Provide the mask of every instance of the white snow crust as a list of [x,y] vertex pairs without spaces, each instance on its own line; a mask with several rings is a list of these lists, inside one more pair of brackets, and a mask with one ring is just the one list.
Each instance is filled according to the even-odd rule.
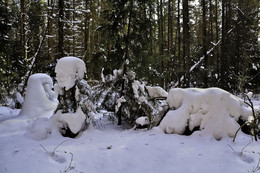
[[53,83],[51,77],[46,74],[37,73],[39,74],[34,74],[30,76],[27,84],[25,100],[24,100],[20,114],[22,116],[27,116],[33,118],[44,116],[46,116],[50,117],[55,109],[58,103],[57,97],[53,90],[52,91],[53,85]]
[[60,59],[59,59],[55,67],[56,78],[58,82],[59,87],[61,88],[65,87],[66,91],[67,90],[74,86],[77,79],[78,80],[83,79],[84,75],[84,74],[86,71],[86,67],[84,61],[76,57],[64,57]]
[[[137,80],[134,80],[133,84],[132,82],[132,87],[135,98],[139,98],[141,96],[146,94],[145,91],[145,84],[144,84]],[[140,94],[139,92],[140,90]]]
[[221,89],[217,88],[200,89],[194,88],[180,89],[182,88],[174,88],[176,89],[171,89],[167,98],[167,102],[171,108],[175,109],[168,112],[165,117],[162,121],[159,126],[161,129],[167,133],[183,134],[187,126],[188,126],[191,131],[196,127],[199,127],[201,135],[212,135],[215,139],[219,140],[224,137],[234,137],[236,130],[240,127],[237,122],[240,118],[245,121],[252,115],[251,109],[246,106],[242,100]]
[[[155,173],[221,173],[219,172],[232,173],[259,172],[259,164],[260,142],[252,141],[251,136],[239,133],[234,143],[231,138],[225,138],[220,141],[212,140],[212,136],[202,135],[195,133],[189,136],[162,133],[160,128],[156,128],[149,130],[127,130],[108,121],[108,112],[104,111],[96,114],[101,120],[100,127],[90,127],[74,139],[63,137],[58,131],[53,129],[55,126],[54,121],[45,117],[41,117],[33,121],[30,117],[24,116],[17,116],[20,110],[11,110],[6,107],[0,106],[0,173],[43,173],[62,172],[77,173],[81,172],[98,173],[140,173],[144,172]],[[258,108],[260,103],[259,100],[253,104]],[[182,106],[175,111],[180,109]]]
[[122,103],[126,102],[126,98],[125,100],[124,96],[120,97],[116,102],[115,109],[116,114],[118,112],[122,104]]
[[136,119],[136,124],[141,125],[142,126],[150,124],[149,123],[149,118],[147,116],[143,116]]
[[162,88],[158,86],[150,87],[152,86],[146,86],[146,88],[150,97],[150,98],[154,99],[152,98],[163,97],[167,97],[168,93]]
[[54,114],[51,118],[52,121],[58,129],[61,128],[65,127],[69,127],[72,133],[77,134],[83,127],[85,123],[86,117],[86,116],[82,111],[80,107],[79,107],[75,113],[62,113],[60,109],[56,114]]
[[50,119],[46,117],[42,117],[35,119],[29,126],[27,130],[27,135],[33,139],[38,140],[42,140],[47,139],[47,138],[52,132],[53,127]]

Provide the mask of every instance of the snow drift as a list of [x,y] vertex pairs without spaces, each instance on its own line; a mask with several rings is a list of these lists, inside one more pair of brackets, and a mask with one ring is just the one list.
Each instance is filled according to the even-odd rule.
[[37,73],[39,74],[34,74],[30,76],[27,85],[26,94],[25,99],[22,106],[22,109],[19,115],[26,116],[33,118],[44,116],[50,116],[52,115],[52,111],[54,111],[58,103],[57,97],[53,90],[52,91],[53,86],[53,82],[51,78],[51,77],[46,74],[45,74]]
[[166,100],[170,108],[175,109],[169,111],[161,122],[159,126],[164,132],[169,133],[183,134],[188,126],[190,131],[193,131],[195,127],[199,127],[201,135],[210,134],[216,139],[219,140],[224,137],[234,137],[235,133],[240,126],[237,122],[240,118],[245,122],[252,114],[251,110],[246,106],[242,100],[221,89],[217,88],[200,89],[192,88],[183,89],[179,88],[175,88],[170,90],[169,94]]

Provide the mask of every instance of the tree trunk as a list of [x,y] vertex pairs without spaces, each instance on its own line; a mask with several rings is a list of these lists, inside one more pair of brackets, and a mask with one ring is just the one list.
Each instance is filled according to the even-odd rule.
[[[215,0],[215,27],[216,35],[215,42],[216,44],[219,40],[219,31],[218,18],[219,14],[218,16],[218,0]],[[217,69],[217,73],[218,75],[220,70],[219,69],[220,65],[219,54],[219,50],[217,47],[216,51],[216,55]]]
[[51,49],[53,46],[53,37],[52,39],[53,31],[53,18],[52,20],[53,12],[53,0],[48,0],[48,17],[47,30],[47,34],[49,37],[47,38],[48,50],[48,60],[52,60],[53,58],[53,49]]
[[178,44],[178,58],[180,65],[181,63],[180,64],[181,60],[180,62],[181,58],[181,34],[180,29],[181,31],[180,22],[180,0],[178,0],[178,9],[177,24],[177,30]]
[[90,18],[89,14],[90,16],[89,11],[89,0],[86,0],[85,7],[86,12],[85,15],[85,37],[84,48],[86,53],[90,52],[89,51],[90,45]]
[[185,81],[185,86],[188,87],[189,87],[189,80],[190,76],[189,72],[190,66],[190,42],[189,25],[189,7],[188,0],[183,0],[183,63],[187,73],[186,72]]
[[208,67],[208,63],[207,48],[208,50],[207,45],[208,45],[207,38],[207,31],[206,16],[206,5],[205,0],[202,0],[202,16],[203,26],[202,24],[203,32],[203,52],[205,68],[206,70],[204,78],[204,86],[207,87],[208,79],[207,80],[208,73],[207,75]]
[[59,36],[58,41],[58,58],[60,58],[64,57],[64,2],[63,0],[59,0],[59,13],[58,28],[58,38]]
[[20,19],[20,42],[23,52],[24,59],[27,59],[27,55],[26,40],[25,24],[26,21],[25,20],[26,11],[25,10],[25,0],[21,0],[20,3],[21,12]]
[[[126,42],[125,53],[124,60],[123,71],[123,75],[124,77],[127,71],[127,66],[126,62],[129,58],[129,45],[130,39],[129,39],[131,28],[132,16],[133,0],[131,0],[130,3],[130,7],[129,18],[127,28],[128,26],[127,31]],[[122,106],[120,106],[118,116],[118,125],[121,125],[122,123]],[[122,81],[122,83],[120,95],[122,97],[124,96],[125,84],[125,80],[123,76]]]
[[220,61],[221,61],[220,64],[221,65],[220,69],[221,83],[221,87],[226,90],[227,90],[227,80],[226,73],[227,67],[226,69],[227,59],[227,40],[226,42],[227,33],[226,16],[226,0],[222,0],[222,40],[221,53],[222,53]]
[[74,22],[76,18],[76,2],[77,1],[73,0],[73,13],[72,28],[73,28],[72,31],[73,36],[72,51],[73,55],[76,55],[75,48],[75,38],[76,40],[75,36],[74,23]]
[[173,17],[172,0],[169,0],[168,5],[168,48],[167,52],[169,56],[172,53],[173,49],[173,24],[172,25],[173,21]]

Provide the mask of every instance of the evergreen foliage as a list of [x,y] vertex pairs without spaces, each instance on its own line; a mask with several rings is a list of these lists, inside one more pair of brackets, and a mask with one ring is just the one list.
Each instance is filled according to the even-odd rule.
[[[259,83],[260,79],[259,68],[260,64],[259,55],[259,2],[255,0],[225,0],[221,1],[215,0],[203,1],[169,0],[138,0],[84,1],[76,0],[42,1],[38,0],[32,1],[25,0],[15,1],[3,0],[0,4],[1,11],[0,20],[0,31],[1,95],[11,95],[18,89],[18,85],[25,82],[28,71],[33,73],[40,72],[48,73],[54,78],[54,68],[57,61],[62,56],[78,56],[86,62],[88,78],[92,80],[100,80],[100,73],[102,69],[105,75],[111,74],[114,69],[119,69],[127,58],[131,61],[127,67],[136,72],[136,76],[152,85],[159,85],[167,89],[178,84],[178,87],[207,87],[216,86],[233,92],[238,91],[237,84],[237,77],[244,73],[251,78],[246,87],[259,92]],[[42,46],[39,46],[43,40]],[[195,68],[191,69],[195,64]]]
[[[158,98],[150,96],[147,90],[147,87],[145,83],[136,79],[136,74],[132,71],[128,71],[123,75],[123,69],[118,70],[114,70],[114,76],[107,76],[101,87],[103,92],[105,93],[101,94],[103,98],[101,106],[107,110],[111,111],[116,113],[117,117],[121,117],[124,121],[133,127],[137,118],[142,117],[148,117],[149,121],[148,127],[152,127],[157,125],[162,118],[166,112],[168,108],[164,98],[157,96]],[[122,91],[122,83],[124,83],[124,88]]]

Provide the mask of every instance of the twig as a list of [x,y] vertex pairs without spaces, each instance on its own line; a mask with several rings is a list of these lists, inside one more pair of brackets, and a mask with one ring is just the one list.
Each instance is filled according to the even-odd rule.
[[233,142],[235,142],[235,139],[240,129],[242,129],[247,123],[246,122],[241,126],[240,126],[238,130],[236,132],[233,139]]
[[249,145],[253,142],[253,138],[252,141],[251,141],[244,147],[243,148],[241,151],[241,156],[243,154],[243,150]]
[[43,145],[40,144],[40,145],[44,150],[44,151],[48,153],[48,152]]
[[252,172],[256,172],[256,171],[260,170],[260,157],[257,165],[252,171]]
[[72,165],[73,157],[73,155],[70,151],[71,158],[69,166],[64,170],[64,172],[68,172],[70,170],[74,168],[75,167],[70,166]]
[[66,140],[62,142],[57,146],[55,147],[52,153],[53,156],[55,153],[56,149],[64,143],[68,141],[69,140]]
[[233,150],[231,151],[236,152],[231,145],[228,144],[228,146]]

